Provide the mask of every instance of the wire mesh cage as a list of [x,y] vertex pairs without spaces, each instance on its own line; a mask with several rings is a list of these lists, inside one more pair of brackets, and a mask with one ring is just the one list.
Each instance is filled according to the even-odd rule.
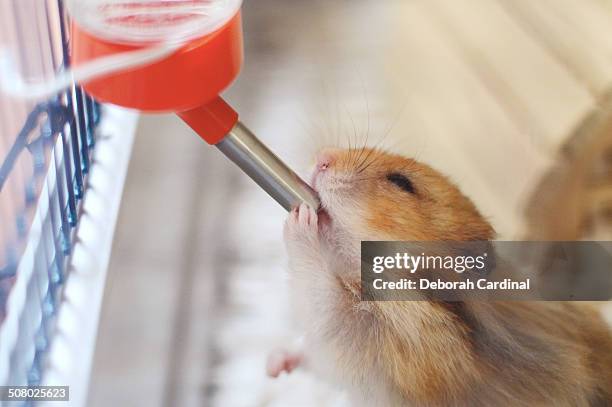
[[[0,91],[0,385],[39,385],[54,324],[54,320],[68,270],[67,266],[75,238],[74,232],[79,220],[81,202],[86,188],[92,152],[96,144],[95,129],[100,120],[101,111],[98,104],[74,84],[63,92],[43,100],[26,99]],[[0,49],[16,68],[17,74],[26,81],[46,81],[70,66],[69,45],[70,37],[62,0],[7,0],[0,3]]]

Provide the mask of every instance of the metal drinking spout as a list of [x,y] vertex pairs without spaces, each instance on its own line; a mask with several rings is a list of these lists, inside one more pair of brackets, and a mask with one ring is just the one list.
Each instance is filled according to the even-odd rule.
[[317,193],[279,158],[272,152],[245,126],[241,122],[237,122],[228,135],[215,145],[221,152],[238,166],[285,209],[289,211],[303,202],[316,209],[321,205]]

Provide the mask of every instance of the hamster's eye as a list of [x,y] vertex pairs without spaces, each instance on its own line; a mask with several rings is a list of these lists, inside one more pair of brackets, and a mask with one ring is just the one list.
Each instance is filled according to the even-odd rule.
[[403,175],[399,173],[391,173],[386,176],[387,180],[399,187],[403,190],[409,193],[413,194],[416,192],[414,187],[412,183],[408,178]]

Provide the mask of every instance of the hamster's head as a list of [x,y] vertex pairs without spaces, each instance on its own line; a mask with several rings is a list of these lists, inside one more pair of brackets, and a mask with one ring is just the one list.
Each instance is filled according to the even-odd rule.
[[374,149],[324,149],[317,154],[311,183],[320,196],[322,208],[330,217],[333,227],[355,240],[436,241],[443,240],[461,241],[472,240],[491,240],[494,236],[494,230],[473,204],[449,179],[430,167],[412,159]]

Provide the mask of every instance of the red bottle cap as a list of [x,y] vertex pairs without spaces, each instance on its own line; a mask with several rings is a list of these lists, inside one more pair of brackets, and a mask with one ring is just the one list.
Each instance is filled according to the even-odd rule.
[[[232,83],[239,73],[243,59],[243,43],[240,11],[216,31],[190,41],[168,57],[145,66],[131,68],[94,79],[82,84],[86,91],[98,100],[146,112],[177,112],[203,139],[213,144],[221,140],[234,125],[238,119],[237,113],[219,97],[220,93]],[[74,22],[72,28],[71,42],[72,64],[77,65],[102,57],[141,49],[152,45],[137,45],[113,42],[91,34]]]

